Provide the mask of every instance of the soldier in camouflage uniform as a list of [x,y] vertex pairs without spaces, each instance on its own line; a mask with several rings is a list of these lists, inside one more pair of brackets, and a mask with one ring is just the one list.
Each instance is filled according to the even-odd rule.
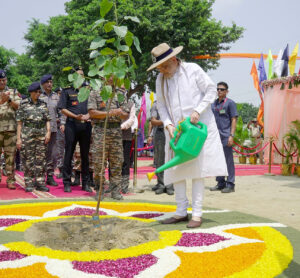
[[[111,173],[110,180],[110,187],[111,197],[117,200],[122,200],[123,196],[120,194],[122,179],[121,170],[122,172],[123,154],[121,123],[122,118],[127,120],[130,110],[126,111],[126,108],[118,102],[117,97],[112,102],[107,125],[106,138],[105,161],[109,160]],[[101,174],[103,183],[104,181],[104,171],[101,173],[101,168],[103,156],[103,145],[104,123],[107,112],[107,108],[108,102],[104,102],[98,91],[91,91],[88,101],[88,110],[94,125],[93,132],[93,139],[95,151],[94,167],[96,187],[99,187]]]
[[58,110],[57,106],[59,101],[59,97],[57,93],[52,91],[53,83],[51,74],[47,74],[42,76],[40,81],[41,85],[42,93],[40,99],[46,103],[49,113],[51,119],[50,123],[51,129],[51,135],[50,140],[47,146],[46,158],[47,160],[46,172],[47,176],[46,184],[52,186],[56,186],[58,185],[54,179],[54,173],[56,161],[56,156],[57,152],[56,147],[56,142],[58,121]]
[[20,107],[17,113],[16,119],[18,123],[17,134],[17,146],[21,151],[22,160],[24,164],[24,179],[26,188],[26,192],[32,192],[35,186],[37,190],[46,192],[50,190],[45,185],[45,176],[46,154],[47,144],[50,140],[51,135],[50,120],[51,120],[46,103],[39,99],[41,87],[39,82],[34,82],[29,86],[28,91],[31,95],[26,99],[22,100]]
[[[4,70],[0,70],[0,151],[3,147],[5,157],[7,177],[7,187],[10,189],[15,189],[15,177],[14,164],[16,148],[16,134],[17,126],[15,116],[16,118],[16,110],[18,109],[21,99],[16,89],[9,89],[7,86],[7,81],[6,74]],[[1,180],[1,173],[0,175],[0,182]]]

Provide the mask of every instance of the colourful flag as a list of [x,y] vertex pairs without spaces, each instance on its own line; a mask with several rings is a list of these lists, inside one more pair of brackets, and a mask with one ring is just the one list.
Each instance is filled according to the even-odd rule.
[[138,117],[138,126],[140,127],[143,138],[144,141],[144,126],[146,121],[147,115],[147,108],[146,103],[145,92],[142,97],[141,105]]
[[278,54],[277,58],[274,64],[274,74],[275,72],[278,78],[281,77],[282,70],[283,66],[283,62],[282,58],[283,52],[281,48]]
[[250,75],[252,75],[255,89],[257,90],[260,96],[262,102],[263,100],[259,84],[258,74],[257,71],[255,62],[253,59],[253,62],[251,70]]
[[269,66],[268,69],[268,79],[269,81],[272,77],[273,73],[273,57],[270,49],[269,51],[267,61]]
[[299,44],[300,43],[297,43],[293,51],[292,52],[291,56],[290,56],[288,64],[289,68],[290,75],[293,75],[295,71],[296,61],[298,52]]
[[154,98],[154,93],[153,90],[150,94],[150,98],[149,96],[151,103],[151,108],[153,106]]
[[261,87],[261,83],[265,80],[267,80],[267,77],[264,65],[264,61],[263,54],[261,54],[261,56],[258,67],[259,73],[260,71],[259,78],[259,85],[261,89],[262,92],[264,92],[264,90],[262,86]]
[[288,76],[288,70],[289,54],[289,48],[288,43],[283,53],[282,58],[283,62],[283,66],[281,74],[282,78],[284,76]]

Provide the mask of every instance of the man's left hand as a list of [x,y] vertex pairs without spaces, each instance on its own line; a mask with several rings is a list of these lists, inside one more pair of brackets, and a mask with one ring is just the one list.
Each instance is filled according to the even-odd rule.
[[231,147],[233,144],[233,136],[229,136],[227,146]]
[[2,93],[0,101],[0,104],[2,104],[6,103],[9,99],[9,92],[4,92],[6,93]]
[[191,121],[191,123],[196,124],[199,122],[200,114],[198,112],[194,111],[191,115],[190,119]]

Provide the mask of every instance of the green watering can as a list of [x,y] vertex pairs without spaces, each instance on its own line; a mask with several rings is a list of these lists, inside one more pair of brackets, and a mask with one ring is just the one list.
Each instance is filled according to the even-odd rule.
[[199,121],[197,124],[192,124],[190,121],[190,117],[187,117],[186,119],[179,123],[175,131],[174,136],[170,141],[170,146],[173,150],[175,154],[175,157],[160,167],[156,169],[156,171],[147,174],[148,180],[150,181],[154,175],[177,165],[196,158],[199,154],[202,148],[207,137],[207,126]]

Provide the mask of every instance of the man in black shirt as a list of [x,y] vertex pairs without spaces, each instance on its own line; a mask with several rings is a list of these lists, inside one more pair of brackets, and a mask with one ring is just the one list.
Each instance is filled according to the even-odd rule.
[[[92,190],[89,186],[88,182],[89,178],[89,161],[88,156],[90,147],[91,131],[92,128],[89,119],[89,115],[87,109],[87,100],[83,102],[78,102],[78,95],[79,91],[71,87],[63,89],[58,106],[61,111],[67,118],[65,128],[65,154],[63,168],[63,176],[64,192],[71,192],[71,175],[72,169],[71,162],[73,155],[77,142],[79,142],[80,148],[81,159],[82,179],[82,190],[89,192],[92,192]],[[83,72],[81,68],[76,68],[76,73],[83,75]]]

